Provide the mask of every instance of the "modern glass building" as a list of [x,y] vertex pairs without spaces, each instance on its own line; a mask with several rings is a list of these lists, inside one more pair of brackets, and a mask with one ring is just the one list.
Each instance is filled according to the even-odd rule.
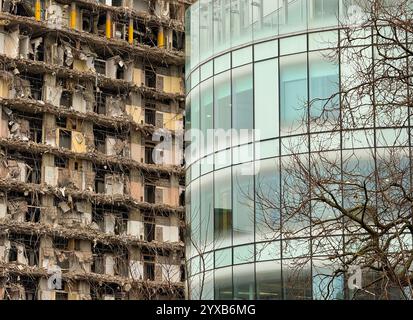
[[[327,260],[328,252],[318,253],[310,236],[294,237],[289,234],[273,235],[273,231],[262,219],[264,208],[256,199],[258,186],[270,195],[275,187],[282,195],[284,186],[282,182],[288,172],[284,170],[292,155],[291,145],[296,145],[295,153],[304,155],[319,151],[317,143],[323,136],[330,142],[323,150],[344,157],[348,154],[361,153],[372,144],[365,139],[355,142],[351,137],[357,136],[365,127],[337,130],[327,125],[319,126],[307,121],[317,109],[317,102],[306,108],[306,103],[319,99],[326,99],[339,90],[340,81],[347,74],[352,74],[351,64],[340,51],[340,20],[347,18],[353,1],[342,0],[199,0],[186,12],[187,44],[186,80],[187,92],[186,129],[200,130],[203,136],[193,136],[192,145],[198,146],[186,160],[187,168],[187,219],[190,239],[187,244],[187,256],[189,263],[190,299],[321,299],[327,297],[320,290],[317,274],[325,273],[323,261]],[[335,278],[333,288],[327,295],[328,299],[346,299],[344,278]],[[233,129],[231,134],[221,134],[219,139],[207,139],[209,129]],[[372,136],[392,136],[391,128],[379,129],[372,125]],[[345,233],[327,239],[332,247],[342,247]],[[311,257],[299,271],[294,268],[301,256]],[[283,212],[273,211],[273,218],[283,224]]]

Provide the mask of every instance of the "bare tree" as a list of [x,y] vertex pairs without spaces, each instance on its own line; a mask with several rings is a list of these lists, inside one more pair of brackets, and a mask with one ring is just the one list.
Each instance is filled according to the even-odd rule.
[[[359,0],[360,14],[357,21],[342,21],[338,48],[327,52],[324,59],[341,63],[341,77],[337,85],[337,92],[327,97],[318,97],[306,103],[307,115],[302,124],[311,134],[302,137],[286,147],[289,151],[280,161],[281,172],[279,186],[270,185],[256,179],[255,201],[261,209],[260,219],[257,223],[271,230],[271,240],[283,239],[282,248],[284,256],[294,259],[291,268],[294,277],[304,277],[316,298],[329,299],[344,297],[351,299],[411,299],[413,274],[413,223],[412,149],[411,134],[413,50],[413,2],[408,0],[387,1],[383,0]],[[357,268],[361,273],[361,283],[352,282]],[[307,286],[303,285],[297,296],[306,295]],[[312,263],[312,274],[303,272]],[[303,146],[311,148],[301,152]]]

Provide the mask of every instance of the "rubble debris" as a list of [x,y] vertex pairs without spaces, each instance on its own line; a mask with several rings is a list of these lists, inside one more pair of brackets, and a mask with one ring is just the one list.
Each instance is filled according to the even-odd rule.
[[[180,200],[183,194],[184,172],[180,159],[155,165],[152,157],[155,135],[161,130],[177,142],[182,133],[185,102],[183,71],[184,62],[183,41],[184,11],[189,2],[182,0],[140,1],[138,7],[130,1],[104,3],[91,0],[58,0],[49,2],[40,1],[42,10],[37,10],[27,1],[0,1],[1,33],[6,45],[0,48],[0,212],[0,300],[5,299],[156,299],[163,298],[180,299],[184,297],[184,209]],[[57,269],[62,275],[61,289],[49,289],[47,280]]]

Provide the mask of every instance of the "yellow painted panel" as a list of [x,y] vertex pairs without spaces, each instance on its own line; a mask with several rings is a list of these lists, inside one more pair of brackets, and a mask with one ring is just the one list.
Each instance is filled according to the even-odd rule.
[[133,73],[133,83],[138,86],[139,86],[143,83],[142,78],[142,70],[138,68],[134,68]]
[[79,300],[79,295],[76,293],[68,293],[68,300]]
[[130,105],[126,105],[125,110],[126,108],[126,113],[132,117],[133,121],[140,124],[143,120],[144,122],[144,115],[142,111],[142,108],[140,107]]
[[87,149],[86,148],[86,140],[81,132],[72,131],[72,151],[79,153],[85,153]]
[[72,29],[76,29],[77,21],[77,11],[76,4],[74,3],[71,4],[70,19],[70,28]]
[[157,40],[158,44],[158,47],[163,48],[165,45],[165,39],[163,29],[161,26],[158,32]]
[[172,120],[173,116],[173,114],[169,113],[165,113],[163,114],[164,124],[164,128],[168,129],[169,130],[174,130],[174,121]]
[[112,36],[112,21],[111,14],[108,10],[106,17],[106,36],[109,40]]
[[181,93],[181,79],[178,77],[171,77],[171,91],[174,93]]
[[164,92],[169,93],[180,94],[181,92],[181,87],[180,82],[181,84],[181,79],[178,77],[165,76],[164,79]]
[[4,79],[0,79],[0,97],[3,98],[9,98],[9,88],[8,81]]
[[86,61],[83,61],[78,59],[74,59],[73,65],[73,69],[79,71],[83,72],[87,72],[88,71],[88,67],[87,66]]
[[41,19],[41,2],[40,0],[36,0],[35,5],[35,19],[36,21],[40,21]]
[[169,84],[171,84],[170,77],[168,76],[164,76],[163,79],[164,79],[163,82],[163,91],[167,93],[172,93],[171,89],[171,85]]
[[132,46],[134,39],[134,34],[133,19],[130,19],[129,23],[128,32],[128,40],[129,44],[131,44]]

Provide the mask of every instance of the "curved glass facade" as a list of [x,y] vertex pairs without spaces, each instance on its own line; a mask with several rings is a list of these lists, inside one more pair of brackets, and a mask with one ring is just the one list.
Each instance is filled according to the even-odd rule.
[[[190,241],[187,246],[187,257],[189,261],[190,299],[346,299],[344,279],[335,278],[333,289],[327,287],[328,293],[322,291],[317,275],[328,273],[328,248],[319,253],[312,234],[303,236],[275,235],[263,217],[267,208],[256,199],[258,185],[262,194],[283,193],[284,182],[288,175],[286,168],[292,156],[290,145],[295,145],[295,153],[304,157],[319,151],[319,141],[326,137],[329,146],[323,146],[323,152],[330,157],[351,157],[383,142],[396,135],[390,124],[385,128],[372,124],[369,128],[364,125],[347,127],[344,122],[338,131],[326,123],[321,126],[310,122],[311,117],[317,116],[323,106],[316,102],[308,108],[308,101],[328,98],[338,90],[343,77],[352,72],[351,60],[347,62],[340,46],[339,20],[352,4],[351,0],[200,0],[187,11],[187,71],[186,75],[187,95],[186,128],[200,130],[202,135],[193,138],[192,143],[199,146],[187,160],[187,221],[190,228]],[[272,221],[293,229],[307,221],[284,221],[283,212],[270,212]],[[344,247],[345,232],[323,239],[326,247],[331,246],[332,250]],[[209,129],[233,129],[231,133],[216,139],[206,139]],[[298,273],[292,266],[298,264],[301,256],[309,257]],[[367,167],[372,162],[367,153],[361,156]],[[294,195],[286,192],[283,198],[294,202]],[[330,123],[337,122],[339,115],[332,113]],[[407,131],[399,130],[401,134],[407,136]]]

